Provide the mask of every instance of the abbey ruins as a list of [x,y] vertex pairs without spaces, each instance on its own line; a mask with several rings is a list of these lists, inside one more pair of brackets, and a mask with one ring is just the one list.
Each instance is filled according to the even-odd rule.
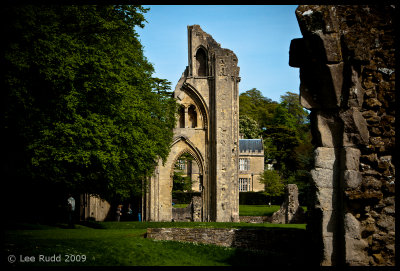
[[[306,239],[310,249],[308,253],[316,265],[395,265],[395,106],[395,40],[394,22],[395,6],[298,6],[296,14],[303,37],[291,41],[289,65],[300,69],[300,99],[303,106],[311,111],[311,123],[315,152],[315,168],[311,171],[312,181],[315,189],[312,208],[308,209],[307,234]],[[145,199],[145,211],[144,216],[147,221],[169,221],[173,220],[172,201],[172,176],[177,159],[184,153],[190,154],[194,159],[197,174],[196,181],[201,195],[192,201],[192,221],[239,221],[238,161],[239,157],[238,92],[239,74],[238,59],[232,51],[223,48],[197,25],[188,26],[188,63],[174,91],[174,96],[181,105],[178,124],[174,131],[174,139],[168,161],[163,165],[160,161],[154,174],[149,181]],[[177,237],[182,238],[182,231],[177,230]],[[211,241],[214,233],[206,233]],[[166,236],[171,239],[172,230]]]
[[174,96],[181,105],[179,119],[177,126],[174,130],[174,138],[168,160],[164,165],[160,162],[149,183],[146,206],[146,219],[150,221],[172,221],[172,177],[176,161],[182,154],[187,153],[193,157],[199,173],[197,180],[201,189],[201,221],[234,222],[239,221],[238,165],[239,161],[239,115],[238,84],[240,80],[239,74],[238,59],[232,51],[221,47],[211,36],[203,31],[199,25],[188,26],[188,65],[182,75],[174,91]]
[[[315,167],[311,173],[315,189],[314,204],[309,212],[307,224],[311,253],[319,265],[394,265],[395,261],[395,86],[394,6],[298,6],[296,13],[303,38],[291,40],[289,65],[300,68],[300,92],[301,104],[311,111],[311,122],[315,152]],[[197,25],[188,27],[189,64],[175,89],[175,96],[182,105],[182,111],[169,160],[164,166],[159,163],[157,173],[151,180],[148,195],[148,219],[155,221],[171,221],[171,178],[174,162],[182,152],[192,153],[200,169],[200,181],[203,187],[201,201],[201,221],[238,221],[238,83],[240,79],[237,64],[238,59],[232,51],[224,49]]]

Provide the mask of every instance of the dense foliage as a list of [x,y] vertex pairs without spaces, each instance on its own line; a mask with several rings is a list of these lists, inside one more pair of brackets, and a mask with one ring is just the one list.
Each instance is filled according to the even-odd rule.
[[[263,96],[259,90],[253,88],[239,95],[240,111],[240,132],[247,138],[263,138],[265,157],[265,163],[273,163],[276,172],[266,172],[263,180],[267,183],[277,179],[285,183],[295,183],[299,186],[300,193],[304,193],[309,185],[309,172],[313,165],[313,147],[311,143],[311,138],[310,125],[308,117],[308,113],[300,104],[298,94],[288,92],[281,96],[280,104]],[[275,185],[277,191],[283,191],[283,186]],[[268,195],[272,195],[274,189],[270,188]]]
[[275,170],[265,170],[261,176],[260,178],[260,182],[264,184],[265,186],[264,194],[268,196],[269,196],[269,204],[271,204],[271,198],[274,197],[282,195],[284,191],[284,184],[281,177],[277,171]]
[[33,189],[31,193],[37,193],[40,188],[52,189],[52,195],[60,196],[56,191],[97,194],[109,200],[126,198],[140,191],[141,180],[152,172],[158,159],[167,159],[175,120],[176,104],[171,95],[169,81],[152,77],[154,69],[143,54],[143,48],[134,27],[144,27],[146,10],[140,6],[70,6],[56,5],[52,6],[10,6],[2,9],[4,58],[4,87],[3,126],[6,145],[5,156],[9,158],[4,166],[7,179],[16,181],[10,189]]

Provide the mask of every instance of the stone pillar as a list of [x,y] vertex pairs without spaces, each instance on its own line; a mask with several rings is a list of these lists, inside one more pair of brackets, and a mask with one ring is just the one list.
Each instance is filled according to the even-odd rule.
[[[300,88],[301,104],[311,111],[311,122],[315,153],[315,167],[311,173],[315,188],[315,206],[310,210],[315,220],[307,226],[313,234],[317,252],[321,250],[320,265],[394,265],[394,217],[381,210],[392,208],[392,197],[394,193],[394,165],[389,162],[379,170],[379,157],[386,157],[390,160],[394,151],[393,127],[395,106],[393,101],[394,87],[394,6],[298,6],[296,14],[303,37],[291,41],[289,65],[300,68]],[[378,121],[384,116],[393,121],[385,122]],[[385,221],[380,227],[378,220]]]
[[299,203],[298,198],[298,188],[296,184],[288,184],[285,188],[285,200],[278,211],[273,214],[272,217],[271,223],[283,224],[296,223],[304,223],[305,221],[304,212]]
[[237,66],[237,57],[233,52],[227,49],[220,49],[215,54],[215,88],[215,109],[213,122],[215,122],[215,135],[214,147],[216,151],[215,156],[215,163],[213,166],[217,168],[215,172],[216,184],[215,190],[216,194],[216,222],[225,222],[230,221],[235,222],[239,221],[238,198],[238,158],[239,154],[238,141],[238,79],[239,69]]
[[183,105],[184,107],[184,118],[185,128],[192,128],[190,127],[189,126],[189,122],[188,109],[189,105],[185,105],[187,104]]

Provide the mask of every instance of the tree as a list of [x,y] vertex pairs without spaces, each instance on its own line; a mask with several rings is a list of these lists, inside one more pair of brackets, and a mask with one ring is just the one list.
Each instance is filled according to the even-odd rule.
[[239,120],[239,132],[247,139],[259,138],[262,132],[258,125],[257,121],[246,115],[240,115]]
[[284,184],[282,179],[278,171],[274,170],[267,170],[269,169],[265,170],[264,171],[260,178],[260,182],[264,184],[265,186],[264,194],[270,197],[269,205],[271,205],[271,198],[275,196],[279,196],[283,194],[284,192]]
[[260,129],[264,129],[269,124],[273,117],[274,110],[277,105],[277,103],[268,98],[264,97],[261,92],[255,88],[254,88],[240,94],[239,99],[239,113],[241,117],[245,115],[249,117],[257,122]]
[[304,124],[308,122],[308,113],[301,105],[299,99],[299,95],[295,93],[290,92],[286,92],[286,94],[285,95],[281,95],[281,103],[280,103],[283,107],[287,109],[288,113],[293,116],[296,120],[296,125],[300,125]]
[[[152,77],[154,69],[144,55],[135,27],[144,27],[146,10],[140,6],[70,6],[56,5],[52,6],[10,6],[3,8],[1,13],[5,26],[3,36],[8,38],[3,42],[4,97],[3,118],[5,139],[8,143],[4,155],[10,158],[4,166],[6,179],[15,181],[15,186],[11,186],[9,190],[25,188],[26,194],[39,193],[43,188],[50,189],[58,197],[65,191],[95,194],[107,199],[124,199],[135,193],[140,193],[141,180],[151,174],[158,159],[166,160],[173,134],[172,130],[175,125],[176,104],[171,95],[169,81]],[[19,193],[23,199],[27,195]]]

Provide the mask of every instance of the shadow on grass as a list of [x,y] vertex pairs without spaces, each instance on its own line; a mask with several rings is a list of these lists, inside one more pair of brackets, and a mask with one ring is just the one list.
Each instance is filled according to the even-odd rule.
[[302,229],[278,227],[274,228],[243,228],[236,231],[232,245],[233,247],[237,247],[234,255],[228,259],[227,263],[231,265],[252,265],[275,266],[282,266],[293,267],[310,265],[310,249],[308,246],[308,234]]

